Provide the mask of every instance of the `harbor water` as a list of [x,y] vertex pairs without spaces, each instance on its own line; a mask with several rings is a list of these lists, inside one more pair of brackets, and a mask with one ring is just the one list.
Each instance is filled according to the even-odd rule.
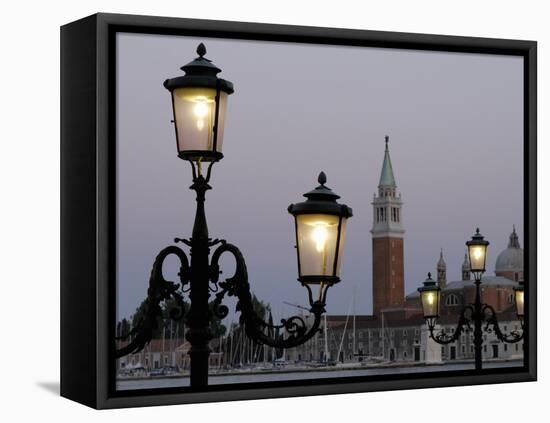
[[[369,376],[391,374],[404,374],[449,371],[473,369],[473,362],[462,362],[452,364],[412,366],[408,367],[376,367],[354,368],[325,368],[321,370],[291,371],[285,369],[277,371],[244,371],[240,373],[218,374],[214,373],[209,375],[209,385],[218,385],[238,383],[263,382],[331,378],[361,376]],[[119,379],[116,384],[117,390],[127,390],[184,387],[189,386],[189,376],[156,377],[129,379]],[[504,362],[492,362],[484,363],[484,368],[502,368],[519,367],[523,366],[523,361],[508,361]]]

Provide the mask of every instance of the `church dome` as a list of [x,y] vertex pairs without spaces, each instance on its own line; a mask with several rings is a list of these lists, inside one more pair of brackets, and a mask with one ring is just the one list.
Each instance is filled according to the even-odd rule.
[[514,226],[509,242],[508,247],[499,254],[496,261],[495,272],[523,272],[524,262],[524,251],[520,247],[518,236]]

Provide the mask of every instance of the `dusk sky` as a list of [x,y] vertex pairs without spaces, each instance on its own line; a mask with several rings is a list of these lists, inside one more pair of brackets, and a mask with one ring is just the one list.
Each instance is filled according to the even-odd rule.
[[[151,266],[157,253],[177,237],[190,237],[196,205],[189,164],[177,158],[170,94],[162,85],[165,79],[184,74],[179,68],[196,57],[196,45],[205,42],[208,58],[223,70],[219,76],[235,83],[235,93],[229,99],[223,147],[224,159],[214,167],[205,207],[211,236],[236,244],[245,256],[252,290],[260,299],[270,303],[276,316],[296,314],[284,301],[307,306],[306,290],[298,284],[293,220],[286,206],[303,200],[302,194],[317,186],[317,175],[322,169],[327,175],[327,185],[341,196],[341,202],[353,207],[354,215],[348,222],[340,284],[328,291],[328,314],[347,314],[355,294],[355,313],[370,314],[372,310],[372,203],[378,184],[384,151],[384,135],[388,135],[394,174],[403,202],[405,281],[406,294],[417,289],[429,271],[434,272],[441,247],[445,254],[448,281],[459,280],[465,245],[477,226],[490,242],[487,269],[492,276],[497,255],[505,248],[514,223],[523,246],[523,58],[509,56],[437,52],[133,34],[117,34],[117,318],[129,317],[146,295]],[[178,276],[168,264],[165,277],[172,281]],[[226,259],[224,276],[231,276],[233,264]]]

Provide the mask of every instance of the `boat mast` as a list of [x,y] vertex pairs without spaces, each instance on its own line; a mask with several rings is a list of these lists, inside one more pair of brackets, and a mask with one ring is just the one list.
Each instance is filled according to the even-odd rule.
[[[353,295],[352,297],[352,301],[349,306],[343,331],[341,338],[339,347],[338,352],[336,357],[336,361],[340,360],[340,356],[342,349],[344,340],[346,333],[348,323],[353,302]],[[344,362],[344,358],[342,356],[342,362]]]
[[324,317],[324,361],[327,362],[329,358],[328,343],[328,337],[327,320],[327,316],[325,312]]
[[381,314],[382,318],[382,357],[385,358],[385,337],[384,318],[384,313],[382,310]]
[[356,350],[356,314],[355,305],[356,289],[354,285],[353,292],[353,340],[353,349],[352,353],[355,358]]

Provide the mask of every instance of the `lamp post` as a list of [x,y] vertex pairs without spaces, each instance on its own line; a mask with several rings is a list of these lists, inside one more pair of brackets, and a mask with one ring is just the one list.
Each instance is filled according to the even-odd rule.
[[[325,307],[328,288],[338,283],[345,237],[346,220],[353,215],[351,208],[337,202],[339,196],[326,186],[326,175],[322,171],[318,178],[319,186],[305,194],[306,201],[288,206],[288,212],[294,216],[298,265],[298,281],[306,288],[311,312],[314,317],[312,326],[308,327],[303,317],[295,316],[282,320],[278,326],[264,321],[254,310],[244,257],[237,247],[221,239],[210,239],[205,212],[205,192],[212,188],[209,184],[213,164],[223,158],[222,147],[227,98],[233,91],[233,83],[216,77],[221,70],[204,57],[206,49],[202,43],[196,48],[199,57],[181,68],[187,74],[164,81],[164,86],[171,92],[178,156],[191,164],[193,184],[189,188],[195,191],[197,205],[191,239],[174,238],[176,243],[181,242],[190,248],[191,261],[178,246],[168,246],[159,253],[153,264],[143,316],[138,324],[125,336],[131,340],[127,345],[115,351],[115,358],[140,351],[149,343],[162,311],[160,303],[172,299],[175,305],[170,314],[171,319],[178,320],[185,316],[188,327],[186,338],[190,343],[190,382],[192,387],[203,387],[208,384],[209,342],[212,338],[210,327],[215,319],[224,319],[230,310],[222,303],[225,296],[235,296],[237,300],[236,311],[241,313],[239,321],[248,337],[258,343],[281,349],[294,347],[305,343],[318,332]],[[165,280],[161,271],[164,261],[171,254],[180,260],[179,283]],[[219,280],[220,271],[219,260],[224,253],[230,253],[236,261],[235,273],[223,281]],[[183,296],[189,292],[190,309],[185,312]],[[202,162],[209,163],[205,176],[202,170]],[[280,330],[286,333],[277,337],[269,336]],[[210,248],[217,246],[211,256]],[[319,289],[317,293],[313,292],[317,285]],[[210,302],[211,293],[216,294]]]
[[439,316],[440,288],[431,278],[431,274],[428,274],[428,278],[418,290],[420,294],[424,317],[427,323],[431,338],[436,342],[443,345],[452,343],[458,340],[463,331],[470,332],[473,324],[473,335],[475,359],[475,370],[482,370],[482,356],[483,332],[494,332],[496,336],[501,342],[516,343],[523,339],[523,280],[515,289],[515,300],[518,317],[521,323],[522,332],[512,331],[508,334],[503,333],[499,326],[495,309],[490,305],[481,302],[481,289],[482,277],[485,270],[487,251],[489,243],[480,233],[478,228],[472,239],[466,242],[471,270],[474,276],[475,296],[473,304],[466,305],[461,311],[456,329],[450,336],[442,330],[435,334],[436,321]]

